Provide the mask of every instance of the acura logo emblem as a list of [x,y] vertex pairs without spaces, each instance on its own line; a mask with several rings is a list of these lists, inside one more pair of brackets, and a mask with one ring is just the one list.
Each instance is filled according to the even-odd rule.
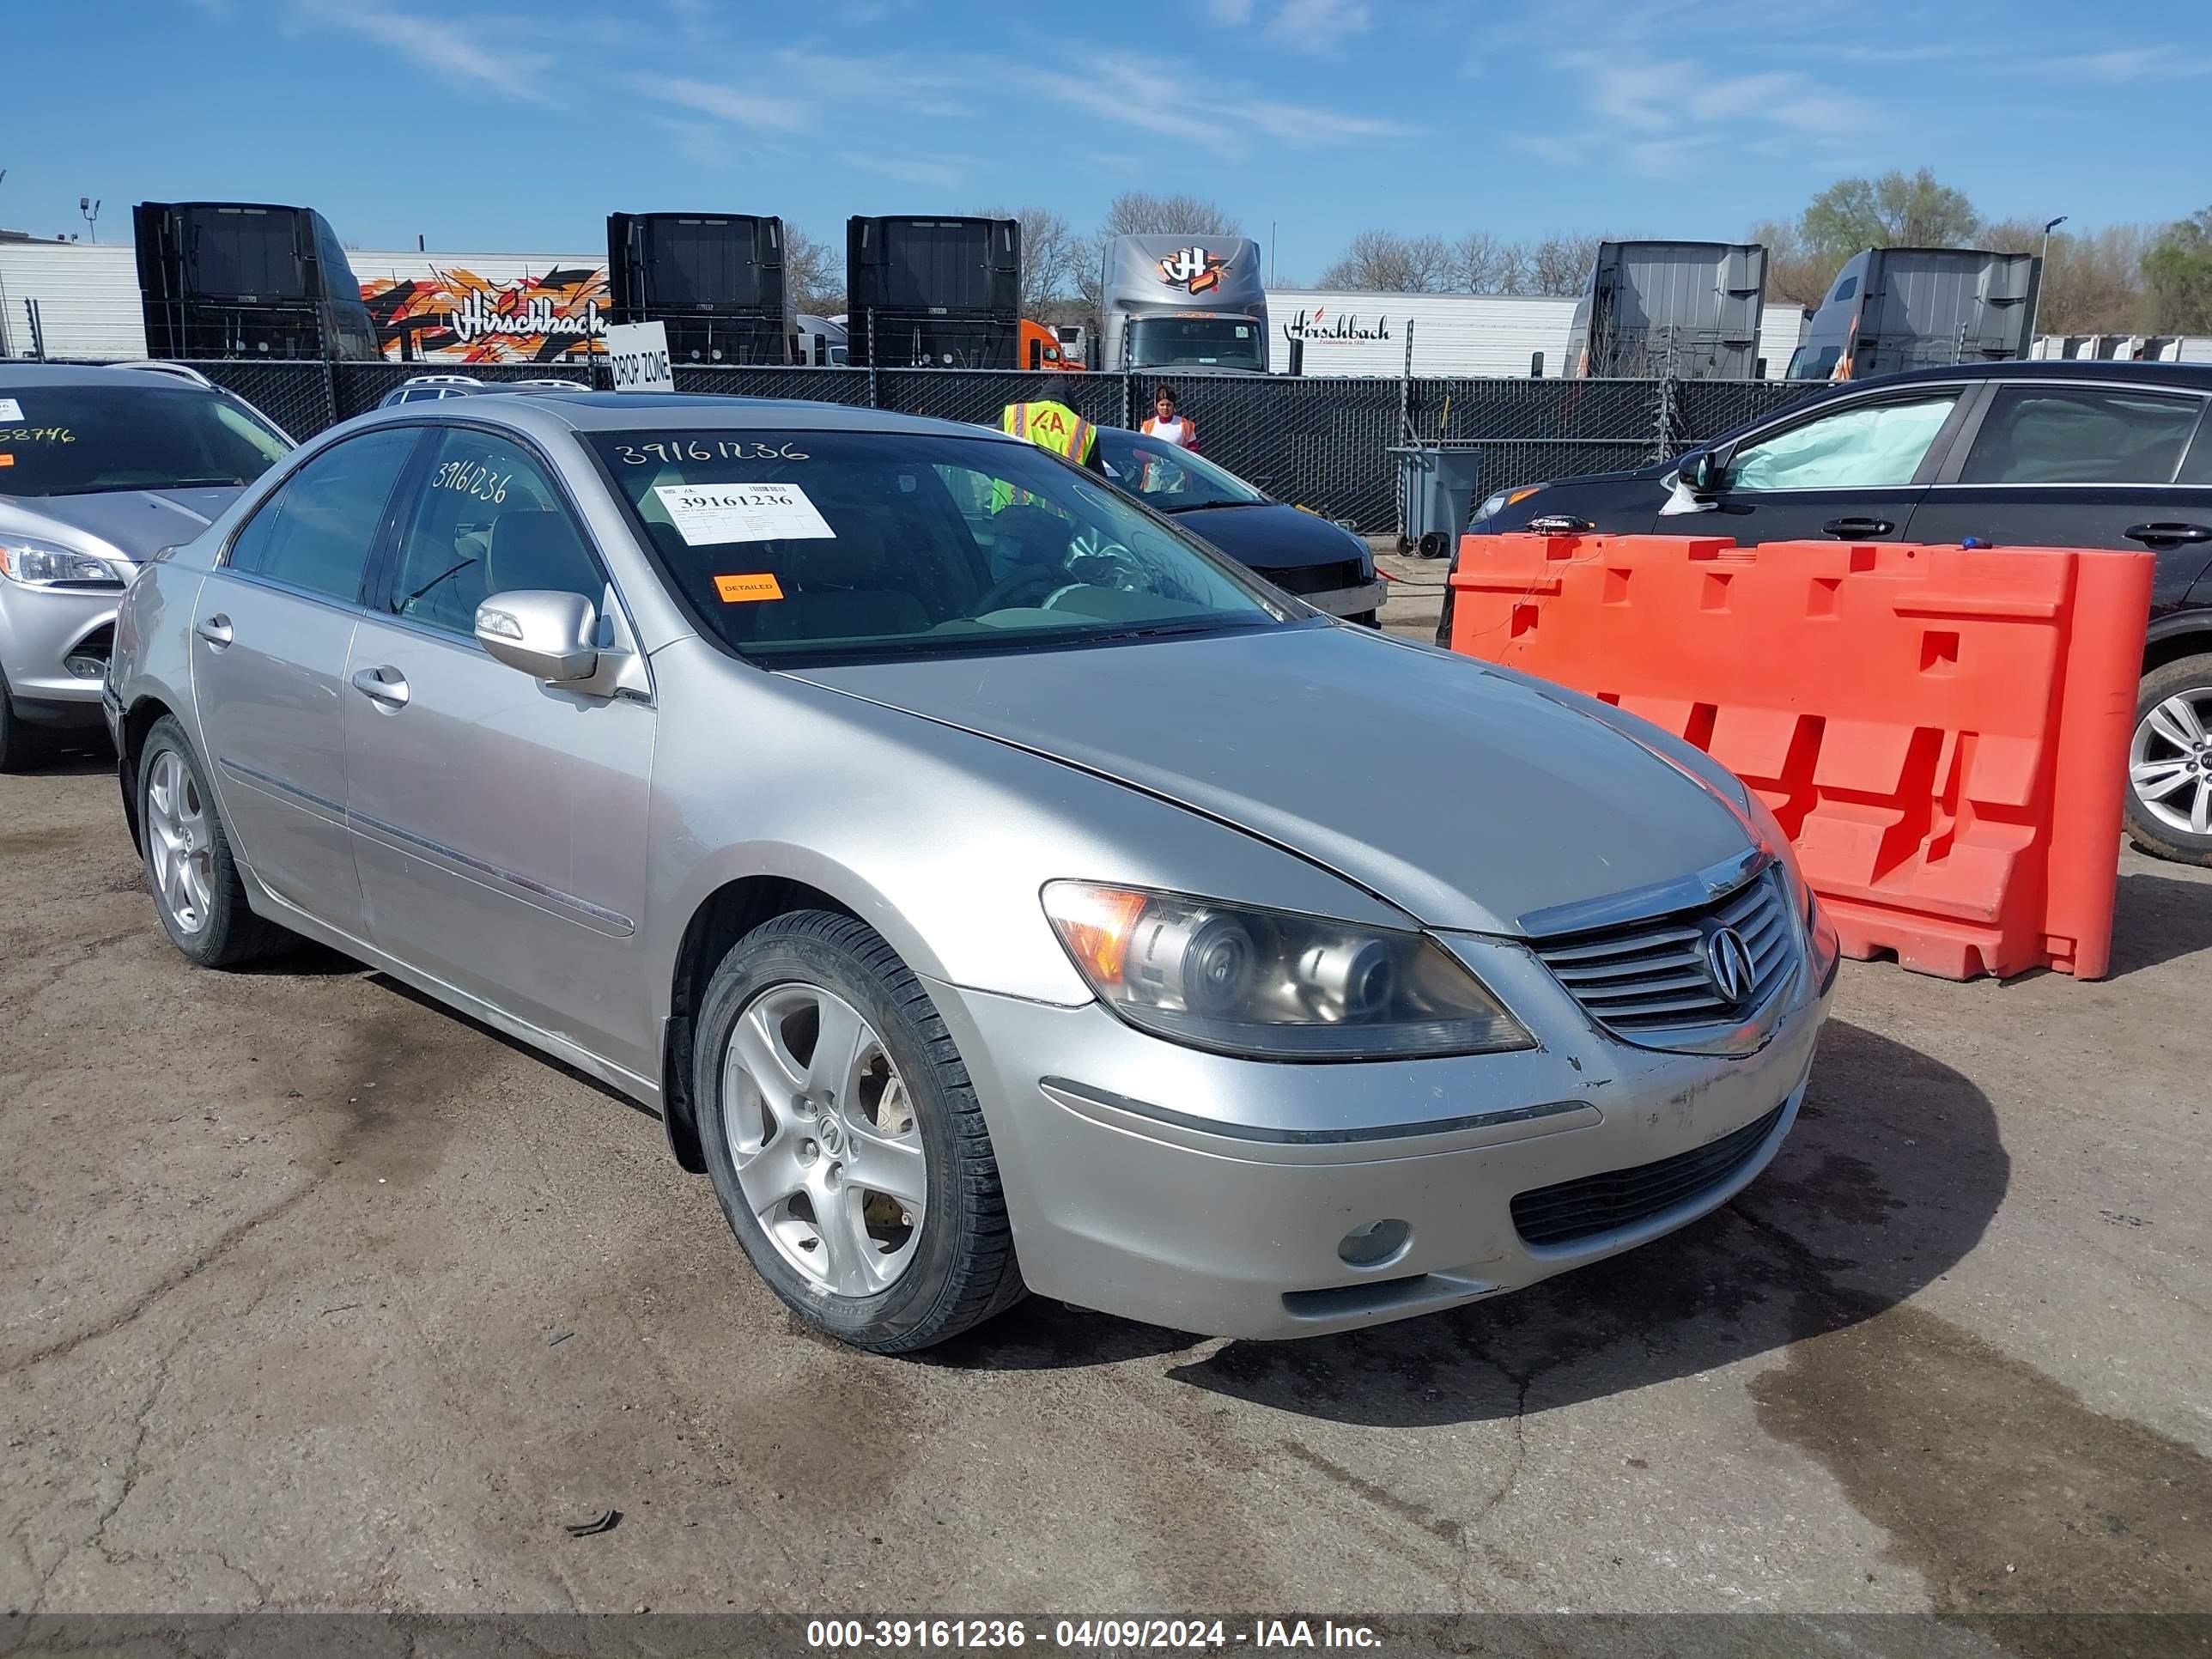
[[1748,1001],[1755,986],[1755,969],[1750,949],[1742,936],[1735,928],[1723,927],[1714,930],[1707,938],[1705,947],[1706,971],[1716,991],[1728,1003],[1739,1006]]

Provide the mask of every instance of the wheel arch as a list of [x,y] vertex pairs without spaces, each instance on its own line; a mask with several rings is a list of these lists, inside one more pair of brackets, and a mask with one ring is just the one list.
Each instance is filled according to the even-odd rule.
[[2142,663],[2145,676],[2180,659],[2212,652],[2212,608],[2185,611],[2154,621],[2149,629]]
[[143,833],[137,787],[141,757],[148,735],[162,717],[174,717],[175,710],[161,696],[143,694],[133,701],[125,710],[117,747],[118,782],[127,824],[135,849],[143,855]]

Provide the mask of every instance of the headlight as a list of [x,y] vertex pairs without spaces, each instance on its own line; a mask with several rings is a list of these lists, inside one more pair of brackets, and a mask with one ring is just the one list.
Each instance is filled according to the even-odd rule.
[[125,585],[122,575],[109,561],[46,543],[14,538],[0,539],[0,574],[29,586],[121,587]]
[[1471,516],[1470,523],[1485,520],[1539,492],[1544,486],[1540,484],[1500,490],[1484,499]]
[[1168,893],[1059,880],[1043,889],[1044,908],[1063,945],[1099,999],[1133,1025],[1173,1041],[1218,1052],[1276,1060],[1324,1060],[1462,1055],[1531,1047],[1534,1040],[1470,972],[1433,940],[1423,935]]

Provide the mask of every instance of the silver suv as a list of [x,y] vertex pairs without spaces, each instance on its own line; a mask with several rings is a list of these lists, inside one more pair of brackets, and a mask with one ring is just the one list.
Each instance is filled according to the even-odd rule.
[[0,770],[17,770],[40,759],[66,732],[96,732],[118,602],[139,566],[164,548],[193,539],[249,483],[293,447],[289,438],[247,404],[195,373],[168,366],[116,368],[0,363]]

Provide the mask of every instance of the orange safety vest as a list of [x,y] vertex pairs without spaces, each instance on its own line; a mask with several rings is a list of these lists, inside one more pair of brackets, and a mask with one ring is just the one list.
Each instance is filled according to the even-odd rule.
[[[1177,416],[1182,430],[1182,447],[1194,453],[1199,451],[1198,434],[1195,422],[1187,416]],[[1146,436],[1157,436],[1160,423],[1156,417],[1147,417],[1143,422],[1140,429]]]

